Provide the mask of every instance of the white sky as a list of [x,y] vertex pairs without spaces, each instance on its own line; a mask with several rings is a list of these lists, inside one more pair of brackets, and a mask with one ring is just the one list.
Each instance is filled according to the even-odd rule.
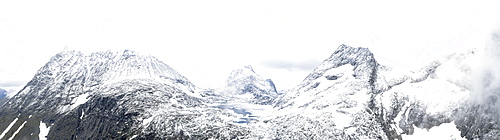
[[340,2],[336,1],[256,0],[240,1],[232,0],[160,1],[72,1],[63,0],[59,1],[0,1],[0,87],[18,86],[27,83],[39,68],[43,66],[51,57],[66,47],[89,52],[112,49],[128,49],[155,56],[181,73],[198,86],[211,87],[222,84],[234,68],[246,65],[252,65],[257,73],[274,81],[278,89],[287,89],[296,85],[323,60],[330,56],[340,44],[370,48],[380,63],[387,65],[409,68],[418,66],[445,55],[467,48],[484,46],[484,40],[490,27],[497,23],[500,11],[497,3],[485,1],[421,1],[411,2],[389,1],[358,1]]

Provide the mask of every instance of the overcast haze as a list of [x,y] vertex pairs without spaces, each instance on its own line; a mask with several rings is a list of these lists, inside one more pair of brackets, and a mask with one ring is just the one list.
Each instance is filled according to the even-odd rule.
[[448,54],[476,47],[483,47],[490,28],[499,23],[500,7],[493,1],[458,2],[454,1],[421,1],[411,2],[389,1],[355,1],[345,2],[323,1],[268,1],[201,0],[197,1],[142,1],[138,2],[124,1],[83,1],[79,2],[59,1],[0,1],[0,88],[22,86],[30,80],[38,69],[44,65],[51,57],[67,47],[85,52],[128,49],[155,56],[181,73],[198,86],[207,87],[215,87],[223,83],[232,69],[251,64],[256,72],[266,78],[272,79],[280,90],[291,88],[299,83],[311,71],[332,53],[339,45],[344,44],[355,47],[366,47],[373,51],[378,61],[383,64],[411,69]]

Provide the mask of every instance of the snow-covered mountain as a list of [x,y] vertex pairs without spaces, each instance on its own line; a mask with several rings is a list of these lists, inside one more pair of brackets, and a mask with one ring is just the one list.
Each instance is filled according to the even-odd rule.
[[276,87],[271,79],[263,79],[260,75],[256,74],[252,67],[250,65],[240,68],[236,69],[232,71],[230,75],[226,81],[226,85],[217,91],[221,95],[226,97],[230,97],[230,100],[233,101],[243,102],[264,105],[270,105],[277,96]]
[[378,72],[387,69],[376,62],[373,54],[367,48],[353,48],[342,44],[329,58],[325,60],[295,88],[287,92],[276,101],[277,116],[270,121],[272,125],[271,129],[276,133],[275,138],[309,139],[307,138],[319,139],[388,139],[388,136],[384,135],[387,131],[379,121],[378,116],[375,112],[378,112],[375,104],[371,102],[380,91],[380,87],[387,86],[376,81],[379,79]]
[[404,71],[378,63],[369,49],[341,45],[297,86],[279,95],[271,80],[262,78],[249,66],[236,69],[230,75],[224,87],[213,89],[200,89],[172,68],[153,57],[128,50],[99,52],[86,55],[77,51],[64,51],[51,58],[49,62],[41,68],[27,85],[0,107],[0,139],[195,139],[418,139],[431,133],[435,139],[498,139],[500,135],[500,113],[498,87],[497,69],[489,66],[500,61],[495,55],[486,58],[477,51],[452,54],[415,71]]
[[467,75],[471,73],[471,61],[474,57],[474,51],[461,54],[454,54],[433,62],[422,69],[412,72],[406,72],[378,64],[373,54],[367,48],[357,48],[341,45],[333,54],[320,65],[296,87],[277,100],[276,109],[276,116],[269,120],[272,125],[269,130],[276,134],[272,138],[315,139],[393,139],[412,138],[415,131],[422,129],[430,129],[439,125],[451,123],[456,128],[450,132],[441,134],[447,139],[452,139],[464,137],[468,139],[480,138],[485,139],[499,139],[499,121],[498,113],[489,112],[494,104],[488,105],[471,102],[470,98],[472,90]]
[[133,138],[144,139],[169,139],[173,138],[190,139],[203,139],[210,138],[227,139],[245,135],[249,131],[225,120],[241,117],[231,111],[207,106],[194,85],[170,67],[152,56],[142,55],[132,51],[126,50],[124,51],[110,51],[93,53],[89,55],[85,55],[77,51],[64,51],[51,58],[49,62],[39,70],[32,80],[16,95],[7,102],[0,111],[0,139],[45,139],[129,139]]

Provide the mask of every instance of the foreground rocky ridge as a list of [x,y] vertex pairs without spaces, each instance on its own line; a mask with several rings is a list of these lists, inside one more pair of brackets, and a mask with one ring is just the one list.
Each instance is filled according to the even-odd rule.
[[[227,85],[220,89],[200,89],[170,67],[153,57],[126,50],[115,52],[108,51],[85,55],[76,51],[64,51],[53,57],[18,94],[0,107],[0,139],[42,139],[46,137],[50,139],[239,139],[402,139],[414,133],[416,129],[428,129],[444,124],[452,123],[462,133],[449,138],[484,139],[495,139],[500,137],[498,103],[496,94],[487,94],[490,100],[483,102],[471,98],[477,91],[470,79],[476,54],[473,50],[462,54],[454,54],[433,62],[419,70],[407,72],[379,64],[372,53],[367,48],[356,48],[341,44],[335,52],[307,76],[299,85],[282,95],[278,95],[272,81],[261,77],[249,66],[234,70],[226,81]],[[264,109],[272,105],[275,109]]]

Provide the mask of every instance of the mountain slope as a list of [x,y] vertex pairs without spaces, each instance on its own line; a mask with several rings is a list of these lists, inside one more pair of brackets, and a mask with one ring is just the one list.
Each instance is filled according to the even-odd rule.
[[413,71],[403,71],[379,64],[369,49],[341,45],[297,86],[282,95],[278,95],[272,81],[259,76],[248,66],[234,70],[226,82],[226,86],[216,90],[198,88],[170,67],[153,57],[126,50],[115,52],[99,52],[86,55],[76,51],[64,51],[51,58],[49,62],[39,70],[30,82],[17,94],[8,100],[0,109],[0,139],[193,139],[411,139],[423,135],[428,130],[444,139],[497,139],[500,135],[500,120],[497,79],[497,69],[489,67],[499,61],[496,55],[482,57],[475,51],[454,54],[432,62],[421,69]]
[[[419,70],[411,72],[406,72],[378,64],[373,55],[367,48],[357,48],[341,45],[334,53],[307,76],[303,82],[276,100],[277,115],[268,120],[271,124],[270,133],[274,133],[273,138],[314,139],[401,139],[414,133],[416,129],[429,129],[447,123],[452,123],[461,133],[459,137],[455,132],[450,138],[459,138],[463,137],[470,139],[479,137],[493,139],[498,135],[498,118],[487,111],[492,109],[474,106],[470,101],[471,89],[467,77],[471,70],[470,59],[475,53],[455,54],[433,62],[429,65]],[[471,120],[482,125],[471,124]]]
[[[276,131],[277,138],[281,137],[305,139],[311,138],[316,139],[376,139],[380,138],[387,139],[382,126],[379,121],[373,121],[378,117],[371,111],[370,104],[370,100],[381,91],[377,88],[382,86],[375,82],[378,78],[377,71],[385,68],[376,62],[372,53],[367,48],[355,48],[344,45],[340,45],[337,49],[331,56],[324,61],[296,87],[277,100],[275,107],[279,109],[277,117],[271,120],[273,124],[274,129],[284,126],[289,126],[283,131]],[[303,129],[309,131],[299,131]],[[296,133],[297,131],[303,133]]]
[[[53,139],[118,139],[139,138],[147,139],[190,138],[198,139],[213,138],[230,138],[240,136],[244,136],[247,130],[238,126],[224,123],[226,119],[235,116],[233,112],[207,106],[194,85],[170,67],[152,56],[142,55],[132,51],[125,50],[116,52],[99,52],[86,55],[76,51],[64,51],[51,58],[49,62],[39,70],[32,80],[15,96],[8,101],[0,111],[0,130],[2,138],[27,139],[46,138]],[[40,132],[45,129],[49,129],[46,135]]]

